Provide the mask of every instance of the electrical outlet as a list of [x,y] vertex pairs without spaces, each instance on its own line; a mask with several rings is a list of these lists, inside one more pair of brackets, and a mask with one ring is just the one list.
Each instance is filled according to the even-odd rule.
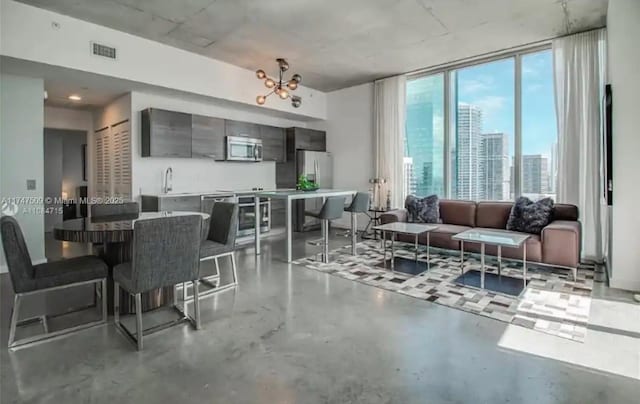
[[27,179],[26,183],[27,189],[28,190],[35,190],[36,188],[36,180],[34,179]]

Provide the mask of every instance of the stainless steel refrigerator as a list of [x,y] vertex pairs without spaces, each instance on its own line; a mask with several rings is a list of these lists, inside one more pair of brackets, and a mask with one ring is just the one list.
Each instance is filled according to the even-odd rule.
[[[301,175],[305,175],[307,179],[314,182],[324,189],[329,188],[333,188],[333,162],[331,153],[325,152],[298,150],[296,157],[296,180]],[[310,198],[310,199],[295,201],[293,224],[294,230],[299,232],[313,230],[320,227],[320,220],[304,216],[304,211],[317,211],[321,209],[323,203],[321,198]]]

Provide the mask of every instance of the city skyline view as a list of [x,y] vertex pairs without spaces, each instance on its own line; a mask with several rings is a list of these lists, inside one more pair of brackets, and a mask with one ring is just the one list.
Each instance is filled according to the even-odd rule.
[[[450,71],[452,102],[455,107],[451,125],[449,185],[452,197],[460,199],[512,200],[514,196],[515,112],[515,58],[509,58]],[[553,87],[551,51],[547,50],[522,56],[521,84],[522,126],[521,135],[522,159],[519,163],[521,178],[519,190],[521,194],[536,199],[545,196],[555,197],[557,162],[557,135]],[[404,191],[422,196],[433,194],[443,195],[445,187],[444,168],[444,72],[407,81],[407,115],[404,170],[409,178],[405,178]]]

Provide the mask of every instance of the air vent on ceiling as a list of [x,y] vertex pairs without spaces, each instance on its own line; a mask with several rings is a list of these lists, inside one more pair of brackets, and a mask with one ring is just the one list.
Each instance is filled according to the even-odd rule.
[[111,59],[116,59],[116,48],[95,42],[91,42],[92,54],[98,56],[105,57]]

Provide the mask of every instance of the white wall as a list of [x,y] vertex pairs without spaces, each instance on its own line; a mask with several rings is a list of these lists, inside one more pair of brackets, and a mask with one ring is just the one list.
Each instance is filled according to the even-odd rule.
[[93,130],[93,119],[91,111],[45,106],[44,111],[44,124],[45,128],[58,129],[79,130],[89,132]]
[[220,162],[206,159],[190,158],[165,158],[141,157],[140,111],[150,107],[195,114],[283,127],[301,126],[305,127],[306,123],[257,113],[248,112],[237,108],[223,107],[210,103],[138,92],[132,92],[131,97],[132,120],[131,118],[132,152],[133,196],[135,200],[140,194],[159,194],[162,190],[163,176],[167,167],[171,166],[173,171],[173,192],[208,192],[223,189],[240,189],[261,186],[266,189],[275,187],[275,162],[246,163]]
[[[43,105],[44,85],[43,80],[18,76],[2,74],[0,78],[0,198],[30,197],[43,198],[43,126],[44,120]],[[21,205],[22,211],[15,215],[22,228],[31,257],[34,262],[45,262],[44,243],[44,220],[41,211],[43,204]],[[36,190],[26,190],[26,179],[36,180]],[[2,271],[6,271],[4,251],[0,255],[0,263]]]
[[[256,106],[255,97],[266,92],[263,83],[255,77],[255,72],[173,47],[46,10],[7,0],[0,0],[2,8],[0,30],[0,53],[6,56],[75,69],[162,87],[175,89],[205,96]],[[303,98],[302,107],[295,109],[289,103],[271,99],[261,108],[285,112],[313,119],[326,119],[326,95],[322,92],[302,86],[295,93]],[[90,55],[90,41],[96,41],[117,48],[118,59],[114,61]],[[57,29],[52,26],[53,21],[59,24]],[[264,69],[269,66],[256,66]]]
[[[333,182],[334,188],[343,189],[353,189],[364,192],[370,189],[369,179],[374,176],[373,141],[373,83],[367,83],[362,85],[352,87],[328,93],[328,118],[325,122],[311,123],[307,126],[327,131],[327,151],[332,152],[334,164],[334,175]],[[350,227],[350,218],[346,215],[340,220],[334,224],[341,227]],[[358,225],[362,230],[368,221],[368,217],[364,214],[358,217]]]
[[638,112],[638,94],[640,94],[640,49],[637,42],[640,37],[640,2],[636,0],[609,0],[607,21],[608,37],[608,68],[613,97],[613,185],[612,260],[612,276],[611,283],[613,287],[632,290],[640,290],[640,250],[637,237],[640,226],[640,217],[637,213],[640,199],[640,188],[637,183],[638,172],[640,172],[640,161],[637,156],[640,149],[640,116]]

